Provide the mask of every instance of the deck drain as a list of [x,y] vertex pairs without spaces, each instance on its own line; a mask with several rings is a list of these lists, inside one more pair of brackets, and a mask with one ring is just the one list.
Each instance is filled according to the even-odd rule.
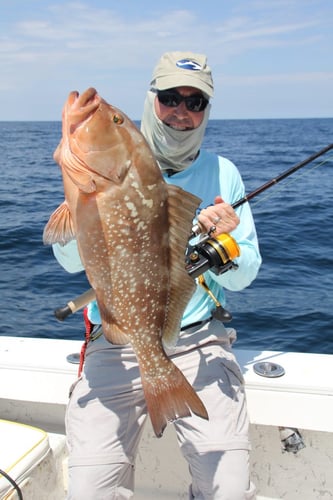
[[255,373],[261,376],[271,378],[279,377],[284,375],[285,374],[285,370],[284,369],[281,365],[270,362],[259,362],[253,365],[253,367]]
[[71,353],[73,354],[69,354],[66,358],[67,362],[74,364],[79,364],[80,362],[80,353]]

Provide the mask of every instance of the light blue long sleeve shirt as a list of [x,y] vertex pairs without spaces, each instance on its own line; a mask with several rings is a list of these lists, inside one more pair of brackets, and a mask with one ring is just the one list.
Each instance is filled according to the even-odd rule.
[[[169,177],[165,176],[165,181],[176,185],[198,196],[202,201],[199,210],[213,204],[216,196],[220,195],[225,202],[232,204],[244,197],[245,193],[244,185],[238,170],[232,162],[213,153],[201,149],[199,156],[188,168]],[[241,290],[250,285],[257,275],[261,261],[256,232],[250,207],[247,202],[236,209],[241,222],[231,234],[238,244],[240,249],[240,255],[235,261],[238,265],[237,270],[230,270],[218,276],[209,270],[205,274],[205,279],[208,286],[214,295],[222,305],[225,305],[225,299],[224,288],[233,291]],[[215,306],[213,301],[202,287],[198,285],[183,314],[182,322],[183,326],[209,318]],[[68,272],[73,273],[83,271],[83,267],[75,240],[64,246],[57,244],[53,245],[53,252],[58,261]],[[88,317],[92,323],[97,324],[101,322],[97,305],[94,300],[88,307]]]

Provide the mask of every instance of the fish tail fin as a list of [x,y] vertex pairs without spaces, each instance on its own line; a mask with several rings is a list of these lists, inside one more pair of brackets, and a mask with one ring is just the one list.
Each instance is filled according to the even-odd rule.
[[203,403],[183,374],[170,360],[169,373],[167,377],[153,377],[151,378],[144,374],[141,375],[142,382],[149,415],[151,420],[152,426],[157,437],[161,437],[168,422],[171,422],[179,418],[183,418],[191,415],[192,413],[204,419],[208,420],[208,413]]

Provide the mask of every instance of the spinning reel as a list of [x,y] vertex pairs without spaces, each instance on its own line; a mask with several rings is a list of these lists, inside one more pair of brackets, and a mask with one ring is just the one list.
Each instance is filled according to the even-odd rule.
[[[192,278],[198,278],[198,282],[205,290],[214,302],[216,307],[212,314],[213,317],[223,322],[230,322],[232,318],[230,312],[223,308],[208,286],[203,275],[205,271],[210,270],[217,275],[220,275],[231,269],[237,269],[238,265],[232,260],[240,255],[240,250],[238,245],[234,238],[225,232],[215,237],[212,236],[216,229],[214,225],[208,233],[194,238],[190,238],[185,255],[185,269]],[[192,230],[194,235],[196,234],[196,225]],[[201,230],[198,227],[198,232]]]
[[185,255],[185,268],[190,276],[195,278],[202,274],[209,269],[217,275],[219,275],[231,269],[237,269],[238,265],[232,260],[240,255],[240,250],[238,245],[233,237],[226,233],[222,233],[215,237],[211,236],[215,231],[214,225],[207,234],[201,235],[190,240],[187,247]]

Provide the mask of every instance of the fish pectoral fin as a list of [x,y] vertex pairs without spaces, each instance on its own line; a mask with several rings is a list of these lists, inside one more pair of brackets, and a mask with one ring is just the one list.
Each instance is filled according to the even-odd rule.
[[75,238],[75,234],[73,222],[67,203],[63,202],[51,215],[49,220],[44,229],[43,236],[43,243],[46,244],[61,243],[59,244],[64,245]]

